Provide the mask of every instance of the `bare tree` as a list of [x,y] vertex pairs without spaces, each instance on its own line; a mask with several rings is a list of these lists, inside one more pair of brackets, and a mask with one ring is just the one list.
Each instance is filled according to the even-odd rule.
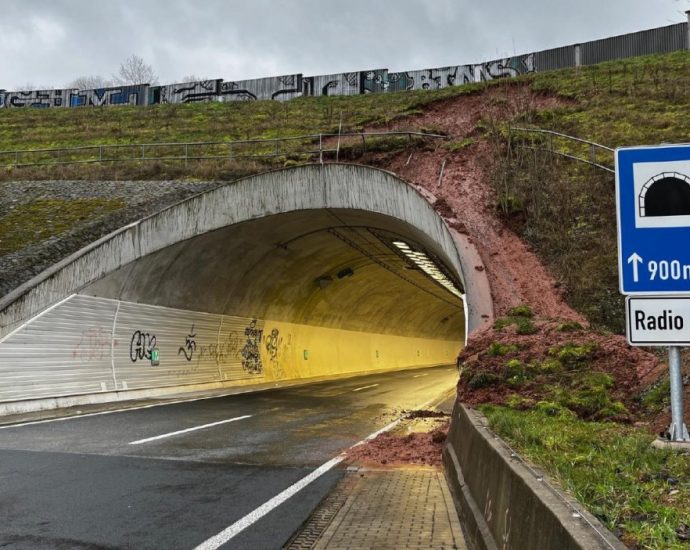
[[80,76],[69,83],[67,87],[82,90],[105,88],[110,87],[114,85],[113,81],[104,78],[98,75],[94,75],[92,76]]
[[122,62],[117,74],[113,76],[114,80],[117,85],[154,84],[158,84],[158,77],[155,73],[152,66],[145,63],[143,59],[137,55],[133,54]]

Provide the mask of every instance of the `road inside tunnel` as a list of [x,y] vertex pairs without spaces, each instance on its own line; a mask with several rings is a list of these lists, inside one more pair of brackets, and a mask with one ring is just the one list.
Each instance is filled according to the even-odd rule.
[[[0,480],[2,484],[0,546],[13,549],[82,548],[194,548],[257,509],[319,468],[344,450],[398,418],[403,411],[423,407],[454,390],[458,371],[449,365],[369,375],[260,392],[191,401],[103,414],[0,427]],[[342,476],[342,465],[328,471],[235,536],[223,548],[280,548]]]

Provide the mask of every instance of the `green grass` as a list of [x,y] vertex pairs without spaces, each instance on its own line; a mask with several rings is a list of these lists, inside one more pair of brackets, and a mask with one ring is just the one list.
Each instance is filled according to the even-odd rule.
[[[497,207],[511,226],[531,243],[563,285],[569,303],[596,325],[620,333],[624,332],[624,315],[623,300],[617,289],[615,200],[613,175],[573,161],[516,147],[497,168],[493,180],[498,195]],[[508,124],[537,126],[586,139],[611,147],[667,143],[682,143],[690,141],[690,52],[680,51],[675,53],[634,58],[587,67],[534,74],[522,78],[535,92],[561,98],[559,106],[543,109],[526,106],[515,119],[506,124],[484,121],[498,149],[506,151]],[[588,159],[592,153],[588,146],[555,139],[554,148]],[[546,144],[547,137],[519,134],[513,137],[513,143],[519,145]],[[613,155],[597,151],[597,162],[613,167]]]
[[[535,410],[521,411],[492,406],[481,407],[492,429],[508,441],[523,455],[543,468],[591,512],[599,518],[627,544],[650,549],[686,549],[688,545],[677,538],[676,529],[690,522],[690,461],[687,456],[651,448],[653,436],[642,430],[613,423],[584,422],[554,404],[543,402]],[[517,404],[521,399],[516,397],[512,400]]]
[[85,220],[94,221],[107,214],[125,207],[123,200],[99,199],[84,199],[72,200],[50,199],[42,199],[33,202],[17,206],[0,218],[0,256],[19,250],[53,236],[61,235]]

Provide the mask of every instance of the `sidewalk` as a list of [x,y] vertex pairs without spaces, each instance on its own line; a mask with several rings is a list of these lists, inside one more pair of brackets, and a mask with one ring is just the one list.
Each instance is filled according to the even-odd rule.
[[298,535],[285,547],[290,550],[321,549],[337,550],[352,549],[467,549],[452,498],[442,472],[431,468],[415,467],[401,469],[350,469],[335,489],[317,509]]

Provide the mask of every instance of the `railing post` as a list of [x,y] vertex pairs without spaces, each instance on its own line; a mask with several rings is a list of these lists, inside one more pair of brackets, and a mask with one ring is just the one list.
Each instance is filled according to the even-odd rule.
[[143,161],[145,158],[145,145],[142,145],[141,148],[141,157]]
[[188,143],[185,143],[184,152],[185,150],[185,169],[188,165]]
[[19,151],[16,151],[15,154],[15,166],[19,164]]
[[319,158],[320,164],[323,164],[323,155],[322,138],[322,134],[319,134]]
[[99,146],[99,163],[103,162],[102,161],[102,157],[103,147],[101,146]]

